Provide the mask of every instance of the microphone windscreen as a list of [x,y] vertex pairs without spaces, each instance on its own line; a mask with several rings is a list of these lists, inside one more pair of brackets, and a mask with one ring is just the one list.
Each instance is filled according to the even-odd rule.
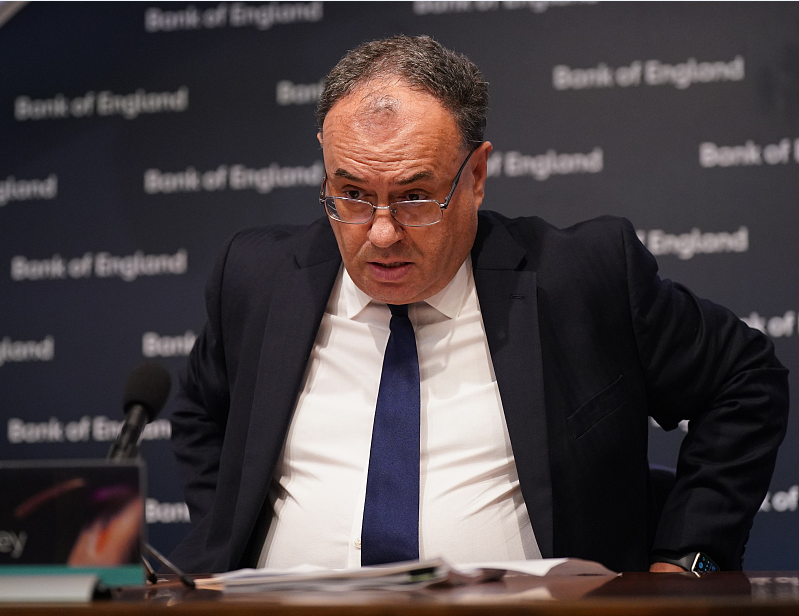
[[171,377],[169,371],[159,364],[152,362],[143,362],[134,368],[129,377],[124,392],[123,407],[126,413],[134,405],[139,404],[144,408],[148,416],[148,422],[153,420],[162,409],[169,395],[171,387]]

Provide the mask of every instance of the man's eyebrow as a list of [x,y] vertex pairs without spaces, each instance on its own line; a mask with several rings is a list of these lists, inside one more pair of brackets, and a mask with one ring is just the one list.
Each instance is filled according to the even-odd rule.
[[337,168],[333,175],[338,178],[342,178],[347,179],[351,181],[363,184],[364,180],[358,177],[342,168]]
[[[435,179],[435,175],[429,171],[421,171],[409,177],[397,180],[396,184],[402,186],[412,184],[419,181]],[[365,181],[359,177],[344,169],[338,167],[333,175],[338,178],[343,178],[358,183],[364,183]]]
[[435,175],[429,171],[421,171],[413,175],[408,178],[401,179],[397,181],[397,185],[403,186],[425,180],[435,179]]

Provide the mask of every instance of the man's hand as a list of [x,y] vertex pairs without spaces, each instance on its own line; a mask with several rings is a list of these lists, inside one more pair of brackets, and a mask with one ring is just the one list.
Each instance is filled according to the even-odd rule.
[[662,573],[665,572],[685,572],[686,570],[679,566],[673,564],[661,562],[654,562],[650,567],[649,571],[652,572]]

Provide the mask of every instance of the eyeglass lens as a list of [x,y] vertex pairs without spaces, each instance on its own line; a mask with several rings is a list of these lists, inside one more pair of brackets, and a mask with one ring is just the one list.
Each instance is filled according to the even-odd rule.
[[[401,224],[411,226],[422,226],[438,222],[442,216],[439,202],[430,200],[398,202],[390,204],[390,210],[394,218]],[[350,223],[366,223],[372,216],[372,203],[340,197],[325,197],[325,204],[330,215],[339,220]]]

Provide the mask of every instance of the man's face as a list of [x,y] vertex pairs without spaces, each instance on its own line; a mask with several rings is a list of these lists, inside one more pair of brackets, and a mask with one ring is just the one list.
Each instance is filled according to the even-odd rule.
[[[327,175],[327,195],[362,199],[381,207],[400,200],[431,198],[443,203],[460,166],[468,154],[462,145],[456,122],[449,112],[430,94],[414,91],[395,81],[370,83],[337,102],[327,114],[319,139],[322,144]],[[357,287],[374,299],[393,304],[405,304],[427,299],[444,288],[454,276],[471,249],[477,229],[477,210],[483,200],[487,157],[491,150],[491,144],[485,141],[474,153],[464,169],[457,188],[439,223],[424,227],[404,227],[394,220],[388,210],[376,210],[371,221],[357,226],[330,220],[347,271]]]

